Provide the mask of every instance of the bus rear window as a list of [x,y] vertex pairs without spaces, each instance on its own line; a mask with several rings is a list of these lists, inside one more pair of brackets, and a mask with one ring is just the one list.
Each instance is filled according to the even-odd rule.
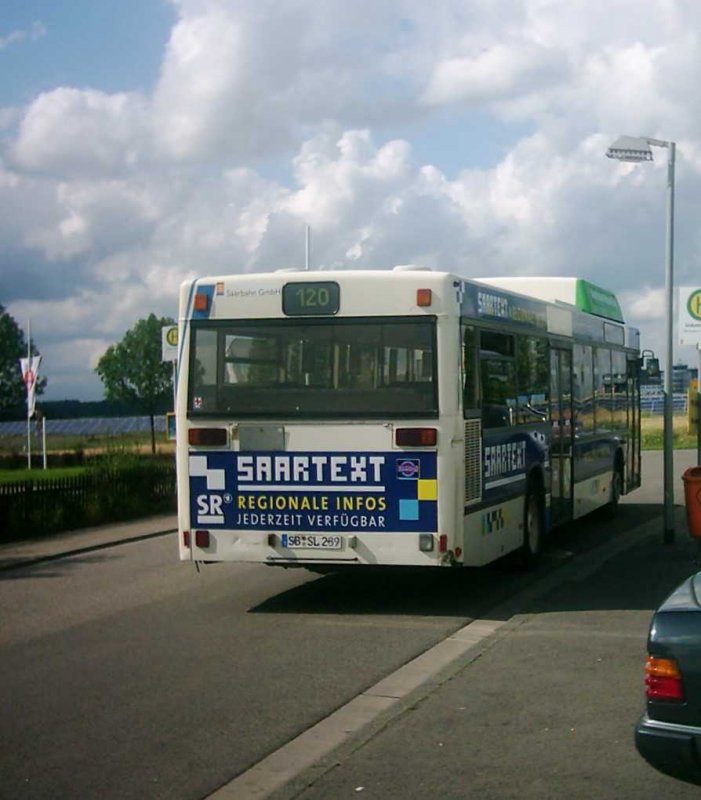
[[193,322],[188,396],[190,415],[211,415],[238,418],[366,418],[438,416],[435,346],[435,319],[431,317],[394,317],[390,318],[360,318],[211,321]]

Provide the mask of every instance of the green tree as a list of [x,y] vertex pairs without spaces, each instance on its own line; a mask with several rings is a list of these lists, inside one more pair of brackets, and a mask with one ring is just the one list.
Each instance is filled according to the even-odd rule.
[[152,312],[147,319],[138,321],[117,344],[111,345],[99,360],[96,369],[105,387],[106,399],[134,401],[149,415],[150,420],[152,453],[156,451],[154,418],[157,406],[172,397],[172,364],[162,361],[161,334],[162,327],[174,324],[174,320],[168,317],[158,318]]
[[[13,408],[21,405],[25,397],[26,391],[22,380],[19,359],[27,356],[27,343],[23,332],[9,313],[0,304],[0,408]],[[46,378],[41,378],[37,381],[36,390],[37,396],[42,394],[47,383]],[[36,348],[32,342],[31,351],[33,356],[38,354]]]

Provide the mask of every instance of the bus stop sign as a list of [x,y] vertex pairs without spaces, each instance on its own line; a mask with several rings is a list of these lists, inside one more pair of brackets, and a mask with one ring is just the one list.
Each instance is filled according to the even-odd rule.
[[684,345],[701,345],[701,287],[680,287],[679,292],[678,320],[679,334],[679,344]]
[[166,362],[171,361],[177,361],[178,347],[178,325],[170,325],[162,327],[162,361]]

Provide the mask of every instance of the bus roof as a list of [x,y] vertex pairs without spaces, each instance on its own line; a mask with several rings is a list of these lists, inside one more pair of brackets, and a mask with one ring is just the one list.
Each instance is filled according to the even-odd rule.
[[473,280],[545,301],[567,303],[596,316],[622,323],[624,320],[620,306],[616,297],[612,292],[584,279],[571,277],[530,277],[519,277],[483,278]]
[[[562,311],[581,312],[583,321],[588,316],[625,325],[619,302],[613,293],[581,278],[561,277],[515,277],[467,278],[454,273],[411,265],[403,265],[392,269],[362,270],[277,270],[273,272],[234,274],[185,281],[181,287],[182,317],[196,319],[250,316],[272,318],[284,312],[281,298],[287,287],[306,285],[327,291],[336,282],[343,285],[345,313],[356,313],[360,309],[368,315],[387,313],[387,294],[374,288],[398,288],[399,284],[425,288],[443,286],[443,302],[447,301],[450,286],[456,288],[456,298],[464,313],[498,319],[508,318],[522,326],[546,329],[551,326],[557,317],[547,311],[547,306],[560,306]],[[292,316],[321,315],[338,312],[338,287],[332,292],[335,298],[328,311],[318,308],[314,311],[288,310]],[[427,313],[429,309],[418,302],[413,308],[415,313]],[[494,295],[484,293],[485,289],[494,291]],[[196,303],[198,299],[205,303],[201,307]]]

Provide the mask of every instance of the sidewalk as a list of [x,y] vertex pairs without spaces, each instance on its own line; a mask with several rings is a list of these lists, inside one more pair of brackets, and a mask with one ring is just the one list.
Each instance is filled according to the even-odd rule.
[[133,521],[77,530],[0,545],[0,571],[16,568],[39,562],[99,549],[121,543],[153,537],[177,530],[177,514],[169,514],[137,519]]
[[[299,783],[280,794],[305,800],[358,796],[365,798],[533,798],[598,798],[698,798],[698,789],[655,772],[636,752],[633,742],[633,727],[644,707],[643,680],[647,633],[652,612],[676,585],[699,568],[693,561],[696,551],[687,531],[683,508],[676,508],[676,544],[662,545],[659,517],[626,536],[630,544],[604,560],[595,554],[565,568],[570,572],[549,591],[535,597],[485,641],[466,654],[461,664],[434,692],[409,699],[398,716],[369,739],[327,760],[303,789]],[[504,620],[503,609],[494,609],[489,619]]]
[[[676,507],[676,543],[663,545],[660,507],[648,521],[562,567],[439,644],[365,692],[213,794],[211,800],[240,800],[263,796],[277,800],[324,800],[349,797],[426,799],[535,800],[570,798],[613,800],[667,797],[676,800],[698,799],[698,789],[657,773],[638,755],[633,742],[633,728],[644,708],[643,672],[649,623],[654,609],[685,578],[698,570],[696,543],[688,537],[684,507]],[[428,661],[439,662],[439,651],[452,647],[456,653],[446,666],[428,675]]]

